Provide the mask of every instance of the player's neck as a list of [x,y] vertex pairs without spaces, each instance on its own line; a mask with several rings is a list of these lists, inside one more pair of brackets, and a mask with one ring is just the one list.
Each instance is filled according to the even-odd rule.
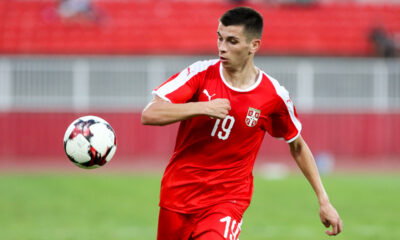
[[230,69],[223,67],[223,73],[224,77],[228,84],[232,86],[233,87],[241,89],[246,89],[253,85],[257,81],[258,73],[259,75],[259,70],[255,67],[253,62],[249,60],[249,62],[243,65],[242,67],[234,69]]

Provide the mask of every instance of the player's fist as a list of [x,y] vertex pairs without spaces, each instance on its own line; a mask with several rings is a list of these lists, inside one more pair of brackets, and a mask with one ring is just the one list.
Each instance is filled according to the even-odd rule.
[[207,115],[214,118],[223,119],[226,117],[231,109],[230,102],[228,99],[219,98],[212,100],[204,103],[206,103],[205,111],[206,115]]
[[332,230],[329,230],[325,231],[327,235],[333,236],[338,234],[342,231],[343,227],[343,223],[339,215],[334,207],[329,203],[328,204],[324,204],[320,206],[320,217],[321,221],[327,228],[331,226],[332,226]]

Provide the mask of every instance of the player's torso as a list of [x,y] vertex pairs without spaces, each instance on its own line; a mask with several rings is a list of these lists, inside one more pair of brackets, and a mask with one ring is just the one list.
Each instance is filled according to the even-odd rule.
[[231,86],[225,81],[220,71],[219,64],[209,69],[197,93],[194,97],[193,101],[210,101],[219,98],[229,99],[231,108],[227,116],[223,119],[216,119],[206,116],[195,117],[183,123],[184,128],[179,130],[186,132],[186,141],[193,137],[193,142],[205,141],[205,144],[212,142],[215,147],[222,147],[231,151],[238,152],[238,147],[245,148],[248,141],[252,141],[253,145],[262,140],[265,132],[266,124],[268,124],[268,117],[273,111],[273,103],[276,99],[276,93],[268,79],[261,70],[254,85],[246,89],[238,89]]
[[161,206],[179,211],[188,212],[220,202],[235,202],[245,209],[249,204],[252,193],[252,171],[255,159],[264,136],[269,119],[269,115],[273,113],[273,107],[276,100],[276,94],[273,86],[261,70],[255,84],[248,89],[242,90],[230,87],[222,77],[219,63],[207,69],[205,75],[200,78],[196,91],[190,102],[209,101],[219,98],[225,98],[230,101],[231,109],[225,119],[218,119],[207,116],[199,116],[181,122],[178,133],[175,150],[164,174],[161,191]]

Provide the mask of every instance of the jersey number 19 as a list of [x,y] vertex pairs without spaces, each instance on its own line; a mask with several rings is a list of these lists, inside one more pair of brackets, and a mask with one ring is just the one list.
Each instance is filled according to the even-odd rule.
[[[219,130],[217,135],[219,139],[225,140],[228,138],[235,121],[234,117],[229,115],[224,118],[220,127],[221,130]],[[221,120],[222,119],[217,119],[215,123],[214,127],[210,135],[214,137],[217,132],[217,129],[218,131]]]

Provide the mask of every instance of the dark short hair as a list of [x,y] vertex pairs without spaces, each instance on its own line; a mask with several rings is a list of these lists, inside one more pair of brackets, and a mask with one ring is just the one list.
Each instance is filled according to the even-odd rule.
[[244,32],[247,37],[256,37],[261,39],[263,28],[263,18],[258,12],[253,9],[249,7],[238,7],[231,9],[224,13],[220,19],[220,21],[224,26],[239,25],[244,25]]

